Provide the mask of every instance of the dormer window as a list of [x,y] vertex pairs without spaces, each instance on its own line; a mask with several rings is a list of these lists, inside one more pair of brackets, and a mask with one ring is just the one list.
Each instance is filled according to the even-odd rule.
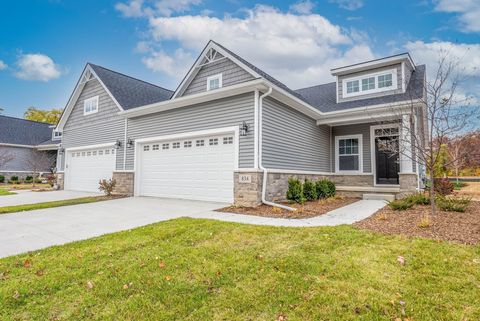
[[363,95],[382,92],[397,89],[396,70],[392,69],[360,76],[352,77],[346,77],[343,81],[343,97],[347,98],[350,97]]
[[222,87],[222,74],[216,74],[218,75],[211,76],[207,78],[207,91],[217,89]]
[[62,136],[62,132],[57,131],[53,131],[52,136],[52,140],[60,140]]
[[93,114],[98,112],[98,106],[99,96],[96,96],[91,98],[85,99],[84,104],[84,115],[86,115]]

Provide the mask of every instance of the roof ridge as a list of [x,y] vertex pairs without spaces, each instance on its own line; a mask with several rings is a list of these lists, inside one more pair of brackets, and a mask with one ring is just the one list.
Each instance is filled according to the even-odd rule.
[[103,69],[109,71],[126,77],[134,80],[142,82],[149,85],[154,86],[161,89],[168,91],[173,93],[173,91],[169,89],[163,87],[146,81],[129,75],[113,70],[99,65],[88,62],[87,63],[88,65],[92,65]]
[[2,117],[14,119],[24,121],[26,121],[38,124],[53,126],[55,126],[55,124],[51,124],[51,123],[37,121],[21,118],[16,117],[12,116],[4,115],[0,115],[0,117]]

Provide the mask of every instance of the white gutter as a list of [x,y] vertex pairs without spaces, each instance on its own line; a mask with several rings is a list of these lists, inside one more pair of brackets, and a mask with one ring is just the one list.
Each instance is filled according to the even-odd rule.
[[258,135],[259,141],[259,164],[258,162],[259,168],[263,171],[262,192],[262,200],[261,198],[262,203],[268,205],[285,209],[291,211],[296,211],[296,209],[294,208],[272,202],[266,200],[266,195],[267,179],[268,173],[267,169],[263,165],[262,155],[263,143],[262,139],[263,123],[263,99],[271,94],[274,88],[269,87],[268,91],[259,97],[258,108],[259,116],[258,114],[259,131]]

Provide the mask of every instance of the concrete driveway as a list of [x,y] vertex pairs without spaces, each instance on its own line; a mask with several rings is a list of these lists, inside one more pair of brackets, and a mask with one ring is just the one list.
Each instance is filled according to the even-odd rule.
[[98,196],[103,194],[97,193],[86,192],[70,191],[65,191],[63,190],[55,191],[35,192],[28,190],[19,190],[14,192],[18,194],[0,196],[0,207],[7,206],[11,206],[37,203],[55,201],[71,199],[80,198],[90,196]]

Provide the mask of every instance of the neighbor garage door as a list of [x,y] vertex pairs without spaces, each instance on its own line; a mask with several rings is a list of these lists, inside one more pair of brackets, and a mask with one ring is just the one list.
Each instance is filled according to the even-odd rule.
[[85,149],[83,150],[67,151],[66,165],[65,170],[65,189],[69,190],[73,190],[93,192],[99,192],[99,181],[102,179],[111,179],[115,166],[115,149],[110,147],[105,148]]
[[233,179],[235,164],[234,134],[230,135],[216,135],[175,140],[145,143],[138,146],[137,183],[138,195],[173,198],[225,202],[233,203]]

